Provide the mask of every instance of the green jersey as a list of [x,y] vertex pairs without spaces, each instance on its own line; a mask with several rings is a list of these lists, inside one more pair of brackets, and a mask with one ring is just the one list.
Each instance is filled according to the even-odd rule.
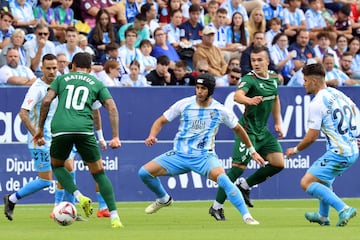
[[93,126],[93,110],[92,106],[95,101],[99,99],[102,104],[107,99],[112,98],[111,94],[103,84],[93,76],[86,73],[78,72],[73,72],[68,74],[62,75],[56,78],[51,85],[50,88],[56,92],[58,96],[58,106],[51,123],[51,132],[54,137],[59,135],[68,134],[85,134],[90,135],[94,133]]
[[251,98],[257,96],[263,96],[262,102],[256,106],[245,105],[245,111],[239,121],[240,125],[244,127],[247,133],[258,135],[264,134],[267,129],[267,123],[269,116],[272,111],[273,106],[275,98],[278,94],[278,86],[280,82],[275,72],[269,71],[269,78],[262,78],[251,72],[246,75],[242,77],[241,82],[237,89],[242,90],[246,92],[246,96]]

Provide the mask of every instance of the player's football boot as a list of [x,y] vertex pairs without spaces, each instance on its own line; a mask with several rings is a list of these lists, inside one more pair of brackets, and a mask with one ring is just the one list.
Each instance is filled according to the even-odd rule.
[[111,224],[112,228],[122,228],[124,227],[122,223],[121,222],[119,217],[115,217],[115,218],[111,220]]
[[80,205],[83,209],[86,216],[87,217],[91,216],[93,212],[93,209],[91,205],[92,203],[91,199],[87,197],[82,195],[82,196],[79,197],[79,201]]
[[356,216],[357,212],[355,208],[351,207],[348,208],[344,210],[339,213],[339,220],[337,224],[337,226],[342,227],[342,226],[346,226],[350,219]]
[[217,221],[224,221],[226,220],[224,215],[224,211],[223,208],[221,208],[217,210],[215,209],[211,206],[209,210],[209,214],[214,217]]
[[97,217],[100,218],[105,217],[103,218],[108,218],[110,217],[110,213],[108,209],[107,208],[105,209],[99,209],[97,213]]
[[260,223],[258,221],[251,217],[249,217],[245,219],[244,222],[249,225],[259,225]]
[[305,218],[310,222],[318,223],[319,225],[324,226],[328,226],[330,225],[330,221],[328,220],[324,220],[320,219],[319,214],[317,213],[310,212],[306,212],[305,214]]
[[254,206],[250,198],[250,190],[248,189],[244,189],[243,186],[242,188],[240,184],[235,185],[238,187],[241,192],[243,197],[246,204],[249,208],[253,208]]
[[171,196],[170,198],[166,203],[162,203],[157,200],[151,204],[145,209],[145,213],[150,214],[157,212],[158,210],[164,207],[170,206],[173,202],[173,200]]
[[7,218],[8,218],[8,220],[12,221],[13,219],[13,212],[15,207],[15,203],[13,203],[9,200],[9,196],[10,195],[6,194],[3,199],[4,201],[4,213]]

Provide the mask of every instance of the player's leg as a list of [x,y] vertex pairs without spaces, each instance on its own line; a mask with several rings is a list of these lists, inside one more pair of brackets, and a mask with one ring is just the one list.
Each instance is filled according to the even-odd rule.
[[110,217],[110,213],[105,201],[100,192],[98,184],[96,182],[95,186],[96,194],[98,202],[98,208],[97,217],[101,218],[102,217],[106,217],[106,218]]
[[169,194],[168,194],[163,186],[160,181],[159,176],[163,176],[167,175],[167,171],[164,169],[169,169],[173,175],[176,175],[179,170],[177,167],[178,162],[180,165],[180,159],[177,158],[174,151],[169,151],[155,158],[154,160],[150,161],[141,167],[138,172],[139,177],[140,177],[145,185],[155,194],[157,198],[155,202],[148,206],[144,211],[149,214],[154,213],[163,207],[171,205],[173,201]]
[[49,152],[48,150],[31,149],[30,151],[32,159],[34,160],[34,165],[35,169],[38,173],[38,178],[28,183],[17,191],[9,195],[4,195],[4,207],[5,207],[4,211],[5,215],[10,221],[13,220],[13,212],[17,201],[23,198],[41,190],[52,185],[52,175],[50,163]]
[[259,148],[256,148],[260,155],[264,157],[264,159],[268,161],[268,164],[264,167],[260,168],[254,173],[247,178],[246,179],[242,178],[240,179],[240,183],[238,186],[240,189],[246,202],[249,207],[253,207],[253,203],[251,202],[250,195],[250,190],[253,185],[259,184],[265,181],[276,174],[282,171],[284,167],[284,159],[281,146],[275,137],[269,132],[267,132],[262,139],[257,141],[256,144]]
[[[310,195],[323,201],[323,205],[320,205],[320,209],[318,213],[319,219],[320,220],[311,222],[316,222],[322,225],[328,225],[329,223],[328,218],[326,218],[327,205],[332,206],[339,214],[339,220],[336,226],[345,226],[351,218],[356,215],[356,209],[349,206],[336,195],[329,186],[331,186],[336,177],[340,175],[356,161],[357,156],[345,157],[341,157],[329,151],[320,158],[314,162],[303,177],[300,182],[302,189],[306,191]],[[305,217],[309,220],[306,214]]]
[[[100,192],[104,199],[109,209],[110,213],[111,224],[113,228],[118,228],[123,227],[118,214],[116,204],[114,193],[111,181],[110,181],[105,172],[102,161],[101,156],[96,140],[94,136],[79,136],[79,134],[76,138],[76,147],[79,153],[82,158],[86,163],[89,168],[89,170],[99,187]],[[79,201],[84,209],[86,214],[92,213],[91,200],[83,197],[79,197]],[[79,192],[74,192],[75,198],[77,193],[81,193]]]
[[[235,144],[234,142],[232,161],[232,165],[231,169],[227,172],[227,175],[232,182],[235,182],[236,179],[241,176],[241,175],[244,171],[246,168],[247,164],[251,159],[247,152],[247,150],[246,146],[242,143],[238,137],[235,137]],[[225,220],[224,210],[223,209],[223,205],[226,199],[226,195],[225,191],[221,188],[219,187],[217,192],[216,199],[213,204],[210,208],[209,210],[209,214],[215,218],[216,220],[221,221]],[[246,159],[243,162],[242,159]]]

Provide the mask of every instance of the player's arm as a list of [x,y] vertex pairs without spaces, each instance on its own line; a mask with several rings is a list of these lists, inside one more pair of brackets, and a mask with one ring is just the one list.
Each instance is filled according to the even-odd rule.
[[30,133],[31,133],[32,137],[34,134],[35,136],[36,130],[34,126],[31,122],[29,115],[29,110],[22,108],[21,108],[19,112],[19,115],[22,122]]
[[154,121],[154,122],[152,126],[148,137],[145,141],[145,144],[148,146],[150,146],[156,143],[157,141],[157,136],[161,130],[163,126],[169,122],[165,117],[164,114]]
[[251,105],[257,105],[262,102],[262,96],[256,96],[252,98],[246,96],[246,92],[243,90],[237,90],[234,95],[234,101],[240,104]]
[[106,142],[103,135],[102,126],[102,121],[100,111],[99,109],[93,109],[93,113],[94,125],[95,129],[98,139],[99,143],[103,152],[104,151],[106,150]]
[[111,126],[112,132],[112,139],[109,143],[109,146],[112,148],[117,148],[121,146],[121,143],[119,137],[119,120],[118,111],[115,103],[113,99],[112,98],[108,98],[102,103],[105,108],[108,112]]
[[288,148],[286,151],[286,157],[288,158],[293,155],[305,149],[311,145],[311,144],[317,140],[320,132],[320,130],[312,129],[310,128],[303,139],[297,146],[292,148]]
[[241,140],[246,146],[248,149],[250,156],[251,154],[252,159],[262,166],[266,165],[264,160],[256,151],[252,144],[248,135],[244,129],[240,124],[237,124],[233,130]]
[[275,125],[274,126],[275,130],[278,134],[279,138],[282,138],[283,136],[283,134],[281,126],[281,109],[280,100],[278,95],[276,95],[272,109],[272,114],[274,121]]

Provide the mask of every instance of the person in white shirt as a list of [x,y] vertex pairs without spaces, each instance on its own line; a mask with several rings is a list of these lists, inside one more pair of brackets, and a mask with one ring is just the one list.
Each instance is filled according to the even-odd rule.
[[334,56],[335,65],[338,67],[340,66],[339,59],[336,53],[330,46],[330,37],[328,32],[326,31],[322,31],[317,34],[317,40],[318,44],[313,48],[316,56],[322,60],[325,53],[333,54]]
[[65,40],[66,38],[66,43],[61,44],[57,46],[55,50],[56,54],[63,53],[66,55],[67,59],[67,61],[71,62],[74,55],[80,52],[84,52],[78,45],[79,40],[77,28],[70,26],[64,31],[66,31]]
[[107,61],[106,61],[104,66],[104,70],[96,74],[95,74],[101,82],[103,82],[104,85],[108,87],[120,87],[121,85],[119,80],[118,79],[120,69],[120,65],[117,61],[111,60]]
[[227,9],[227,24],[230,24],[231,22],[232,17],[235,12],[237,12],[241,13],[243,17],[243,20],[246,24],[248,21],[248,16],[247,12],[245,8],[242,4],[242,0],[225,0],[220,6],[220,8],[224,8]]
[[121,85],[127,87],[147,87],[151,86],[147,81],[146,77],[143,75],[139,74],[140,70],[140,64],[137,60],[133,60],[130,64],[129,69],[130,67],[130,74],[124,75],[121,80]]
[[0,84],[3,85],[27,85],[27,86],[31,85],[35,82],[36,78],[36,77],[30,68],[27,67],[19,64],[20,62],[19,52],[18,49],[14,48],[9,48],[6,55],[7,64],[1,67],[0,70]]

